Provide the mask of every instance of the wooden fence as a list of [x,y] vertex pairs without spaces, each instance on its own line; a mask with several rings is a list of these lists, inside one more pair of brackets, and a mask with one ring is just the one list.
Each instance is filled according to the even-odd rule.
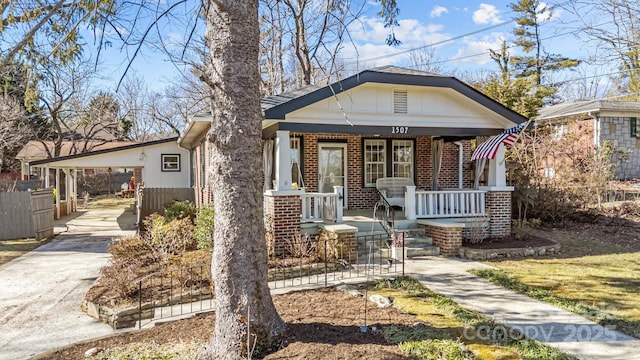
[[35,238],[39,240],[45,238],[50,238],[54,236],[53,229],[54,213],[53,206],[53,193],[51,189],[46,190],[29,192],[12,192],[0,193],[0,240],[27,238]]
[[193,188],[142,188],[142,197],[139,201],[139,210],[138,219],[141,219],[138,223],[139,229],[142,225],[142,220],[152,213],[164,214],[164,205],[171,202],[187,200],[195,202],[195,194]]

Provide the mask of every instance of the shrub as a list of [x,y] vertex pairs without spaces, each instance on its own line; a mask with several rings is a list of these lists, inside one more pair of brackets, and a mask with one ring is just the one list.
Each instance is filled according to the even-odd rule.
[[178,220],[170,220],[157,214],[152,214],[144,220],[144,224],[146,231],[141,238],[145,243],[155,254],[156,258],[166,262],[168,255],[190,250],[196,249],[196,242],[193,235],[195,228],[190,219],[186,218]]
[[156,270],[159,267],[154,258],[149,254],[149,248],[140,237],[136,236],[130,237],[122,237],[115,239],[109,247],[109,252],[112,256],[109,265],[101,269],[101,275],[100,284],[103,288],[108,289],[119,299],[123,299],[132,296],[137,289],[135,281],[145,275]]
[[213,249],[214,219],[214,210],[212,205],[207,205],[199,208],[195,221],[195,229],[194,236],[197,243],[197,249]]
[[348,259],[349,255],[349,245],[339,240],[338,235],[334,233],[323,230],[321,234],[319,235],[316,247],[317,253],[317,257],[323,261],[332,261],[344,259]]
[[168,203],[164,205],[164,216],[169,220],[176,220],[181,219],[188,218],[192,221],[196,218],[197,209],[194,203],[188,200],[182,201],[175,201]]
[[289,239],[285,237],[285,248],[290,256],[297,258],[304,258],[312,256],[316,251],[316,243],[313,242],[308,234],[302,235],[298,234]]

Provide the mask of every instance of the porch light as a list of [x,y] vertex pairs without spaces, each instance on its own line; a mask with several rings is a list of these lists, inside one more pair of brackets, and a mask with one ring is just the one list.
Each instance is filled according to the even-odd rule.
[[139,160],[142,161],[144,161],[146,158],[147,157],[144,151],[142,151],[139,156]]

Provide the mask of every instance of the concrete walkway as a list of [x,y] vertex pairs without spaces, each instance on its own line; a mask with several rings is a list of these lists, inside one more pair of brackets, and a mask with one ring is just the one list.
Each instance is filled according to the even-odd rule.
[[107,247],[112,237],[134,233],[135,214],[121,210],[90,210],[62,219],[68,223],[56,222],[56,232],[64,231],[51,242],[0,267],[0,360],[10,360],[23,359],[48,350],[91,338],[114,333],[111,327],[99,322],[80,311],[81,300],[99,274],[99,269],[108,263]]
[[[579,359],[618,360],[627,360],[640,359],[640,340],[631,337],[616,331],[605,328],[582,317],[550,305],[510,291],[471,274],[467,270],[491,267],[479,263],[460,259],[437,257],[426,257],[407,261],[405,268],[406,274],[415,277],[431,290],[451,298],[463,307],[480,312],[497,322],[522,331],[527,337],[545,343]],[[479,335],[469,331],[465,336],[472,337]]]

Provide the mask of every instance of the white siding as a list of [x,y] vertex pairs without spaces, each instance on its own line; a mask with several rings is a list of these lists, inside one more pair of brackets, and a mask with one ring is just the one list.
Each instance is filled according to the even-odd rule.
[[[142,172],[143,176],[142,180],[146,187],[164,188],[185,187],[190,187],[190,152],[180,147],[174,142],[170,142],[160,144],[152,145],[125,150],[117,151],[49,163],[49,167],[84,168],[105,168],[109,167],[114,168],[143,168]],[[180,172],[165,172],[161,171],[161,154],[180,154]],[[141,160],[141,155],[144,150],[145,156]]]
[[[303,108],[287,114],[286,121],[305,123],[324,124],[345,124],[345,115],[353,125],[384,126],[391,124],[399,126],[440,127],[455,128],[506,128],[514,125],[509,120],[455,91],[448,88],[439,88],[416,86],[402,86],[402,88],[392,84],[372,84],[368,83],[356,87]],[[406,90],[408,94],[408,104],[407,114],[394,114],[393,101],[393,90]]]

